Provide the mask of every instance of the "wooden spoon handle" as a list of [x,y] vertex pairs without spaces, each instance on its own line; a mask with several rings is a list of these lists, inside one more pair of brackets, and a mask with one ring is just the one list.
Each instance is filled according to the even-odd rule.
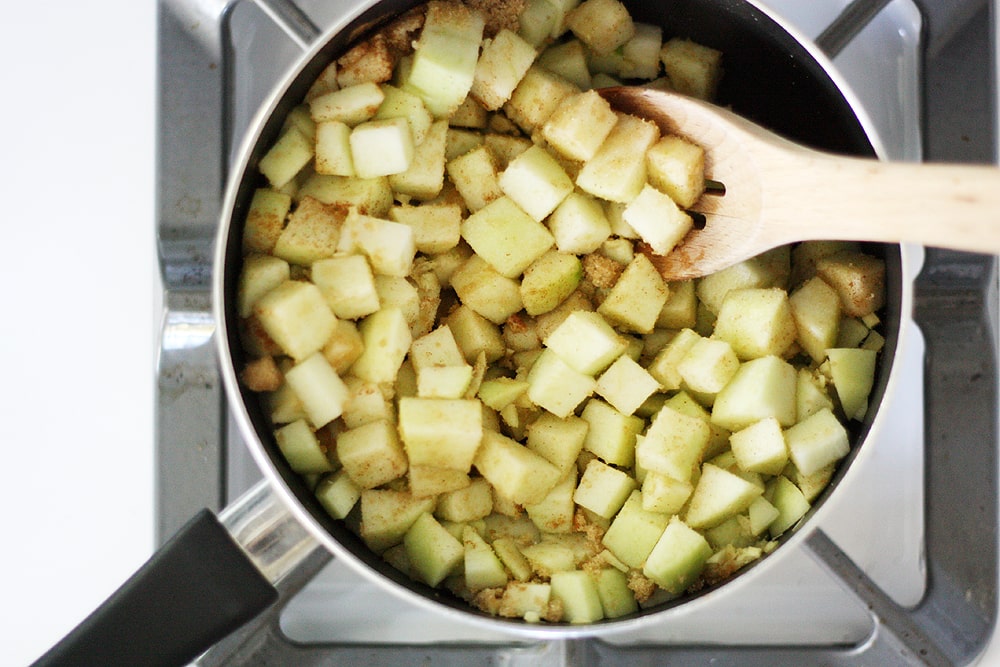
[[923,245],[1000,255],[1000,169],[992,166],[892,163],[862,159],[837,157],[805,151],[780,167],[771,164],[764,183],[763,219],[790,240],[811,238],[893,242],[911,242]]

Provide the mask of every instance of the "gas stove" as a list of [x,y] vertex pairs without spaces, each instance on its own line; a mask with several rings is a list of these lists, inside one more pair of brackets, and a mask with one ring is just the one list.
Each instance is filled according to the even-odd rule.
[[[280,605],[203,656],[199,664],[330,664],[362,659],[368,664],[649,664],[669,660],[673,664],[970,664],[987,648],[997,618],[997,304],[995,258],[906,247],[915,289],[912,332],[898,350],[904,367],[868,467],[855,476],[805,543],[752,582],[667,624],[599,640],[532,641],[491,632],[408,606],[324,554],[316,554],[283,585]],[[346,8],[327,0],[160,0],[158,239],[164,291],[157,406],[157,529],[164,539],[201,507],[221,509],[257,483],[261,476],[229,420],[214,353],[210,294],[212,247],[228,169],[257,110],[306,46]],[[995,161],[996,129],[992,2],[772,0],[768,4],[783,21],[824,48],[855,93],[880,138],[882,155],[893,160]]]

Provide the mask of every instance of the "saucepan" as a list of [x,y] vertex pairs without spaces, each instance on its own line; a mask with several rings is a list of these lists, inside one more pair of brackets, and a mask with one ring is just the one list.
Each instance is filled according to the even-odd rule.
[[[885,339],[867,414],[851,426],[852,449],[802,522],[782,536],[777,550],[724,582],[622,618],[581,625],[533,623],[495,617],[474,609],[461,599],[411,580],[374,553],[341,521],[334,521],[321,507],[306,480],[289,468],[277,445],[259,397],[245,388],[238,378],[246,360],[241,344],[235,294],[241,263],[242,228],[254,190],[260,185],[256,167],[263,153],[275,140],[289,111],[298,104],[324,67],[370,30],[417,4],[412,0],[364,0],[347,6],[344,16],[314,42],[259,112],[231,174],[217,241],[214,290],[219,358],[232,414],[266,478],[253,503],[242,502],[235,536],[207,510],[198,516],[160,551],[101,608],[43,658],[39,664],[185,664],[277,600],[273,579],[287,574],[315,549],[323,549],[401,599],[440,613],[509,632],[544,639],[601,635],[669,621],[670,616],[701,605],[757,576],[762,568],[780,566],[781,556],[806,537],[819,514],[829,510],[843,483],[877,443],[880,408],[891,395],[895,353],[909,321],[910,295],[906,255],[898,245],[871,245],[867,250],[886,261],[887,301],[881,317]],[[625,0],[635,20],[663,26],[664,36],[683,36],[723,51],[725,66],[716,101],[785,136],[823,150],[848,154],[877,156],[879,143],[871,123],[827,56],[762,6],[750,0]]]

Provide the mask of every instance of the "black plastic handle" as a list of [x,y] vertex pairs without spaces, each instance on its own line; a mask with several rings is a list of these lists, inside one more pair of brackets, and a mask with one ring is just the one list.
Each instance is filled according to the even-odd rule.
[[202,510],[162,547],[104,603],[69,634],[35,663],[35,667],[106,666],[185,666],[217,642],[264,610],[277,599],[278,594],[210,511]]

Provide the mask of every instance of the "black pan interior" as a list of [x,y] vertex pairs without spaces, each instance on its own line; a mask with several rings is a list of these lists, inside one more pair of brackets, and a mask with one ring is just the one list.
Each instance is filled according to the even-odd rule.
[[[658,2],[624,0],[636,20],[662,25],[665,37],[685,36],[723,51],[725,72],[717,101],[789,138],[823,149],[846,154],[874,155],[873,145],[845,97],[831,77],[800,44],[757,7],[739,0],[662,0]],[[276,137],[287,112],[301,100],[307,88],[324,66],[353,40],[381,20],[417,3],[407,0],[389,0],[374,6],[331,40],[291,78],[272,113],[259,129],[259,137],[239,180],[233,206],[224,224],[229,225],[225,270],[225,293],[231,296],[225,308],[230,349],[238,372],[245,358],[237,336],[237,318],[233,305],[240,258],[242,223],[254,188],[261,184],[255,175],[257,160]],[[271,429],[255,395],[243,389],[243,398],[264,448],[292,492],[335,539],[367,565],[398,584],[466,612],[475,613],[463,600],[411,581],[372,553],[343,523],[330,520],[300,477],[288,468],[273,441]],[[871,399],[872,406],[881,404],[899,330],[902,283],[899,246],[880,244],[869,249],[885,258],[889,280],[884,332],[887,342]],[[875,409],[853,434],[855,445],[865,440]],[[832,492],[859,449],[855,447],[822,498]],[[690,598],[681,598],[667,606],[674,606]],[[663,606],[638,613],[662,610]]]

